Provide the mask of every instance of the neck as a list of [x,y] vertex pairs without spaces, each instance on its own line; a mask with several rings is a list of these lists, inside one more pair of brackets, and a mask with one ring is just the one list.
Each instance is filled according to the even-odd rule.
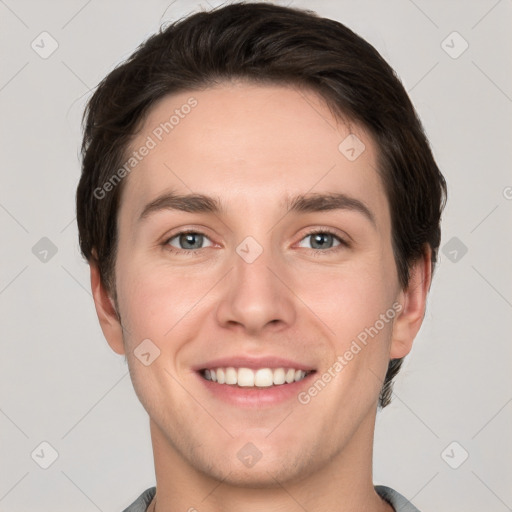
[[[363,510],[370,512],[393,512],[393,508],[378,496],[372,483],[372,463],[373,437],[376,411],[372,411],[344,447],[327,460],[311,457],[310,463],[305,470],[297,474],[277,472],[259,468],[262,476],[257,483],[236,478],[235,471],[228,471],[221,478],[213,477],[208,467],[201,467],[183,456],[184,450],[180,450],[165,436],[160,428],[151,420],[150,425],[154,454],[157,491],[155,512],[187,511],[192,512],[255,512],[263,510],[270,512],[313,512],[317,511],[352,512]],[[153,512],[154,500],[149,510]]]

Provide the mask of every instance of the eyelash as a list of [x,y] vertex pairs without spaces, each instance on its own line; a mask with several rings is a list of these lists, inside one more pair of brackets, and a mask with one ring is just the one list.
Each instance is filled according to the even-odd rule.
[[317,256],[321,256],[327,253],[336,253],[344,249],[350,248],[350,244],[343,238],[342,238],[333,230],[327,228],[321,229],[316,228],[311,230],[306,233],[300,241],[301,241],[310,236],[317,234],[327,234],[331,235],[339,241],[339,245],[333,247],[328,249],[307,249],[312,255]]
[[197,230],[184,230],[174,234],[170,237],[166,239],[163,244],[166,249],[170,252],[174,254],[184,254],[188,256],[192,256],[195,255],[206,248],[203,248],[190,250],[178,249],[169,245],[169,242],[173,239],[181,235],[194,234],[198,235],[202,235],[208,239],[207,235]]
[[[315,228],[305,234],[299,242],[310,236],[317,234],[327,234],[331,235],[340,242],[337,246],[327,249],[305,249],[312,254],[316,256],[321,256],[327,253],[335,253],[345,248],[350,248],[350,244],[346,240],[342,238],[335,232],[327,228],[323,229]],[[184,230],[186,231],[181,231],[174,234],[166,240],[163,244],[169,252],[176,254],[185,254],[189,256],[193,256],[206,248],[194,249],[190,250],[178,249],[169,245],[169,242],[173,239],[182,235],[192,234],[201,235],[208,238],[206,234],[196,230]]]

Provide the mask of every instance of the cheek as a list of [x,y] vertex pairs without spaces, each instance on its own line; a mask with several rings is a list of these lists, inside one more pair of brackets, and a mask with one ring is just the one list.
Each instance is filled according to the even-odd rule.
[[361,261],[352,263],[328,270],[322,269],[317,272],[313,271],[301,273],[300,278],[296,280],[296,289],[300,289],[299,296],[307,298],[307,304],[321,319],[323,314],[334,326],[354,324],[358,325],[372,323],[391,306],[393,301],[397,294],[397,287],[396,278],[391,268],[379,262]]
[[326,366],[337,376],[329,392],[332,400],[339,403],[341,411],[351,408],[355,411],[370,406],[379,394],[388,364],[394,321],[397,315],[394,307],[395,297],[390,291],[396,286],[378,273],[350,272],[329,283],[325,290],[325,298],[321,309],[315,308],[315,313],[329,326],[332,355]]
[[199,300],[204,294],[204,290],[211,287],[210,281],[214,282],[214,276],[199,279],[195,276],[188,275],[185,271],[181,272],[175,269],[169,269],[168,265],[159,264],[152,261],[146,261],[142,258],[129,260],[125,258],[119,257],[117,266],[118,274],[118,290],[119,304],[123,320],[131,344],[137,343],[146,338],[153,339],[160,344],[170,336],[175,327],[179,329],[184,319],[190,316]]
[[360,368],[371,367],[376,371],[387,363],[392,331],[396,312],[393,306],[397,297],[398,287],[392,261],[382,251],[374,257],[365,258],[339,268],[321,272],[303,273],[300,280],[300,289],[296,288],[298,294],[312,313],[310,319],[319,319],[330,342],[333,362],[338,356],[346,355],[348,373],[358,372]]

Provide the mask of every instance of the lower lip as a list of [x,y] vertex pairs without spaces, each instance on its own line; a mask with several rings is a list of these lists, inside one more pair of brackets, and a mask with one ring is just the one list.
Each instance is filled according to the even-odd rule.
[[310,381],[315,372],[310,373],[303,379],[297,382],[287,384],[265,387],[241,387],[232,385],[220,384],[216,382],[205,379],[198,371],[196,373],[199,379],[210,393],[221,400],[235,406],[244,407],[257,407],[274,406],[285,402],[291,399],[296,399],[299,393],[310,385]]

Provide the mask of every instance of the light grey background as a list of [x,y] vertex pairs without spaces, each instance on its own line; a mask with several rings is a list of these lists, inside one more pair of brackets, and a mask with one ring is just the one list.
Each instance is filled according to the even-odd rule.
[[[134,394],[123,357],[112,353],[99,328],[90,292],[88,268],[79,255],[73,199],[79,176],[80,117],[93,87],[162,23],[209,5],[192,1],[56,1],[0,0],[0,106],[1,174],[0,205],[1,241],[0,292],[1,334],[0,377],[0,510],[5,512],[48,511],[120,511],[155,481],[147,417]],[[511,342],[512,280],[510,223],[512,210],[511,138],[512,84],[512,0],[446,1],[293,1],[291,5],[310,8],[322,15],[336,18],[370,41],[398,72],[424,123],[436,157],[449,185],[449,202],[444,216],[441,260],[433,284],[425,324],[396,382],[393,403],[378,415],[375,439],[374,480],[398,489],[422,511],[512,511],[512,346]],[[57,50],[45,59],[39,55],[53,44],[43,30],[58,42]],[[52,461],[52,448],[40,444],[47,441],[59,456],[47,470],[39,467]],[[452,32],[457,31],[470,46],[456,59],[465,42]],[[47,237],[58,251],[53,254],[42,237]]]

